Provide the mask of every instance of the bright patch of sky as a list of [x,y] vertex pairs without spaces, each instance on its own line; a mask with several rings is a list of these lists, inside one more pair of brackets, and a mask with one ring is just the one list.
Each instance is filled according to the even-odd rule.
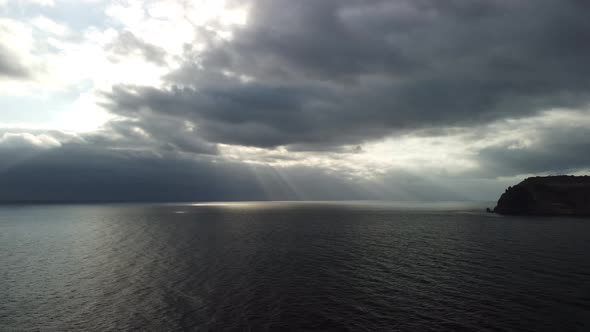
[[[8,51],[10,60],[19,73],[0,76],[0,122],[3,126],[41,128],[84,132],[97,129],[112,117],[97,103],[102,92],[110,90],[112,86],[123,84],[151,86],[161,86],[163,76],[178,64],[184,45],[195,41],[195,26],[204,26],[217,21],[223,26],[245,23],[246,16],[244,10],[226,10],[223,1],[162,1],[40,0],[0,1],[0,47]],[[136,39],[164,50],[163,62],[158,63],[148,60],[136,52],[113,54],[112,47],[124,34],[131,34]],[[227,31],[219,30],[227,35]]]

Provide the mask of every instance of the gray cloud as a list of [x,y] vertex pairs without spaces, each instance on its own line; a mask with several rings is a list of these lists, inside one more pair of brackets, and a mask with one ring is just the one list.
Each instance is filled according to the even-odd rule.
[[[553,107],[584,109],[590,104],[590,21],[586,17],[590,5],[585,1],[425,0],[379,1],[331,0],[318,1],[254,0],[247,25],[234,31],[234,38],[228,42],[199,30],[200,41],[209,45],[203,52],[194,45],[186,45],[180,68],[166,75],[164,87],[117,86],[105,93],[108,110],[118,116],[99,131],[74,137],[58,132],[0,132],[0,200],[158,200],[361,199],[428,200],[494,199],[514,179],[496,180],[531,173],[566,172],[590,168],[588,127],[530,123],[521,132],[505,119],[531,118]],[[363,170],[363,174],[376,173],[375,179],[357,178],[335,164],[352,160],[336,153],[362,153],[363,143],[397,135],[436,137],[454,136],[466,141],[465,160],[479,164],[477,169],[460,174],[427,167]],[[166,51],[124,32],[116,42],[106,47],[114,57],[138,51],[146,60],[163,65]],[[265,148],[256,161],[274,163],[275,167],[229,160],[240,157],[240,151],[224,150],[223,144]],[[20,67],[0,48],[0,74],[18,76]],[[512,135],[518,144],[502,138],[494,145],[474,143],[493,139],[495,130]],[[326,162],[306,166],[275,166],[296,164],[307,153]],[[522,138],[530,138],[531,144],[520,144]]]
[[17,56],[11,53],[8,48],[0,44],[0,77],[19,78],[26,78],[31,75],[30,70],[23,66],[20,62]]
[[116,40],[106,46],[106,50],[111,52],[115,55],[120,55],[125,56],[138,51],[146,60],[160,65],[165,64],[166,51],[162,48],[142,40],[137,37],[132,33],[128,31],[121,32]]
[[216,145],[203,140],[198,136],[193,134],[194,129],[185,121],[181,121],[177,119],[163,119],[157,116],[144,115],[139,121],[119,120],[108,122],[101,132],[86,136],[86,141],[94,143],[122,148],[152,150],[162,150],[167,151],[186,152],[196,154],[217,154],[218,150]]
[[590,128],[561,128],[557,127],[537,134],[534,142],[528,146],[518,147],[511,147],[510,143],[503,145],[490,147],[479,151],[477,159],[481,166],[480,175],[487,176],[512,176],[520,174],[542,173],[559,174],[565,174],[576,171],[590,168],[590,140]]
[[[216,201],[249,200],[335,200],[386,199],[404,201],[439,201],[488,199],[508,185],[502,182],[469,178],[443,177],[400,170],[391,170],[384,176],[376,180],[352,179],[319,168],[298,166],[276,167],[232,161],[208,155],[199,155],[195,157],[184,157],[173,151],[154,151],[111,148],[78,140],[50,149],[43,149],[21,145],[18,150],[6,149],[0,144],[0,202],[15,201]],[[16,153],[27,157],[15,159]]]
[[[248,25],[236,31],[233,41],[212,40],[206,53],[196,53],[188,46],[183,67],[167,76],[172,89],[130,87],[114,89],[109,95],[111,111],[132,118],[142,118],[147,108],[153,114],[193,121],[200,129],[194,134],[209,142],[268,147],[281,145],[333,147],[337,151],[340,145],[354,145],[395,133],[422,128],[475,125],[508,117],[524,117],[552,107],[580,107],[589,103],[590,51],[590,22],[586,17],[586,2],[571,0],[556,2],[547,0],[519,2],[505,1],[329,1],[255,1]],[[240,74],[251,77],[253,81],[239,79]],[[223,76],[221,71],[232,72],[235,76]]]
[[[258,166],[207,157],[193,158],[183,158],[174,153],[109,149],[76,143],[49,150],[28,149],[26,158],[22,158],[16,163],[0,168],[0,201],[124,201],[128,200],[163,201],[265,200],[286,200],[357,199],[365,197],[352,181],[337,177],[318,169],[300,167],[277,169],[267,166]],[[0,149],[0,161],[14,157],[14,151]]]

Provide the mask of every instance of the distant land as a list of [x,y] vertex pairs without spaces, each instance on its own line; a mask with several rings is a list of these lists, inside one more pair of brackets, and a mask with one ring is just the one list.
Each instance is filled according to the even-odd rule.
[[508,188],[501,196],[492,212],[508,215],[537,215],[560,216],[590,216],[590,176],[565,176],[532,177],[528,178],[516,185]]

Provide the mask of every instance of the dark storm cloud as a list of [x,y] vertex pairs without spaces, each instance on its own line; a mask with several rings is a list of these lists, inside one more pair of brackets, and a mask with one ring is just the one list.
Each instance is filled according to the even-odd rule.
[[[296,167],[276,169],[268,166],[257,166],[211,158],[183,158],[174,153],[108,149],[78,143],[74,143],[51,149],[20,148],[19,153],[26,153],[26,158],[19,159],[17,163],[0,165],[0,201],[174,201],[283,200],[360,199],[366,196],[350,180],[346,180],[317,169]],[[0,160],[13,160],[15,150],[0,149]]]
[[[261,85],[251,83],[227,86],[175,89],[171,91],[164,91],[153,88],[143,88],[139,90],[131,88],[118,88],[113,90],[112,96],[117,102],[108,106],[116,113],[139,118],[162,116],[193,121],[198,125],[198,134],[211,142],[215,142],[266,147],[288,144],[296,141],[307,142],[329,141],[333,136],[316,128],[324,121],[315,117],[324,117],[321,113],[322,103],[320,93],[328,93],[324,91],[311,91],[304,88]],[[317,99],[318,105],[312,105]],[[332,127],[325,130],[331,131]]]
[[18,149],[13,149],[15,142],[0,142],[0,202],[31,201],[221,201],[244,200],[331,200],[386,199],[405,201],[486,199],[493,197],[505,187],[507,183],[486,180],[428,175],[401,170],[390,170],[382,177],[374,180],[352,179],[319,168],[298,166],[276,167],[238,162],[206,155],[199,155],[195,158],[186,158],[173,151],[157,151],[107,148],[103,145],[90,144],[85,138],[50,148],[42,148],[27,141],[18,143]]
[[[423,128],[472,125],[509,117],[522,117],[553,107],[578,107],[587,105],[590,95],[590,23],[587,17],[588,3],[574,0],[558,1],[459,1],[273,1],[254,1],[246,27],[236,30],[232,41],[211,40],[209,49],[203,53],[193,52],[189,46],[182,67],[168,76],[170,86],[177,84],[188,88],[159,89],[131,87],[114,89],[109,95],[113,113],[140,119],[147,108],[152,113],[194,121],[199,127],[198,135],[207,141],[264,147],[281,145],[334,146],[356,144],[398,132]],[[221,75],[221,71],[232,72],[234,76]],[[254,80],[238,79],[242,74]]]
[[[243,200],[330,200],[385,199],[404,201],[439,200],[460,200],[487,199],[494,196],[507,184],[498,182],[491,183],[474,178],[465,178],[454,176],[442,176],[435,170],[414,170],[392,169],[386,171],[384,175],[371,180],[348,175],[344,172],[313,166],[273,166],[233,161],[221,156],[203,153],[179,153],[178,149],[153,148],[153,142],[144,142],[144,135],[135,136],[132,124],[120,123],[119,129],[113,127],[105,128],[102,132],[80,135],[71,135],[53,131],[19,132],[13,129],[0,132],[0,202],[13,201],[206,201]],[[285,160],[293,160],[287,155]]]
[[110,146],[116,146],[120,148],[165,150],[171,151],[184,152],[196,154],[218,154],[217,146],[205,141],[192,133],[192,129],[185,121],[181,121],[177,119],[162,119],[157,116],[153,117],[145,114],[139,121],[117,120],[107,123],[101,132],[85,136],[88,142]]

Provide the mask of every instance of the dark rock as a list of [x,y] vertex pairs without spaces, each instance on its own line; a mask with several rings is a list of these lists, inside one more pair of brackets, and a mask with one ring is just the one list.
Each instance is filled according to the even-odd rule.
[[493,211],[500,214],[517,215],[557,215],[580,216],[590,216],[590,177],[586,176],[549,176],[545,177],[534,177],[528,178],[516,185],[508,188],[498,201],[497,205]]

